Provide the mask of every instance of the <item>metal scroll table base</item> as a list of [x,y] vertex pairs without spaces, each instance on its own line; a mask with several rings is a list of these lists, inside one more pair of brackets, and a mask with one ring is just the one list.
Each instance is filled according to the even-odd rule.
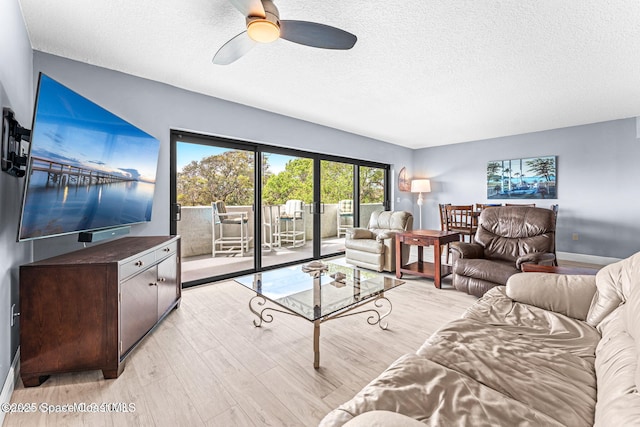
[[[313,343],[314,359],[314,368],[318,369],[320,365],[320,324],[326,321],[345,317],[365,313],[370,313],[367,322],[371,325],[378,325],[383,330],[387,329],[388,323],[382,321],[392,312],[392,303],[384,296],[384,292],[380,292],[376,297],[364,300],[330,315],[324,316],[312,321],[314,325]],[[261,327],[263,323],[271,323],[273,320],[273,316],[270,312],[277,312],[298,317],[309,320],[301,315],[287,309],[282,309],[265,306],[268,300],[263,295],[255,295],[249,302],[249,310],[256,315],[258,319],[254,319],[253,323],[255,327]],[[373,303],[375,308],[360,309],[364,306]],[[386,311],[382,311],[387,306]]]

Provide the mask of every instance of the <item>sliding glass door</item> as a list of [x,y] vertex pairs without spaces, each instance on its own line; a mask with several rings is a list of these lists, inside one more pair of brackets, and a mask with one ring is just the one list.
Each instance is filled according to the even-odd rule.
[[382,211],[386,209],[388,205],[386,178],[386,169],[377,167],[361,166],[359,169],[359,221],[362,227],[367,227],[371,214],[376,211]]
[[171,233],[181,235],[182,286],[192,286],[243,274],[343,254],[346,229],[361,224],[366,226],[372,211],[388,207],[387,166],[362,161],[215,137],[172,131],[171,136]]
[[355,166],[351,163],[324,160],[320,161],[320,182],[321,195],[320,205],[321,257],[345,251],[344,242],[346,230],[355,225],[354,218],[354,172]]
[[262,238],[261,267],[271,267],[286,263],[297,262],[314,257],[314,226],[312,206],[314,197],[314,163],[313,158],[297,155],[280,154],[268,151],[261,151],[262,161],[262,187],[260,207],[261,207]]
[[177,140],[175,148],[176,152],[175,197],[180,208],[179,219],[176,223],[176,233],[182,236],[182,258],[190,261],[182,264],[182,282],[202,281],[214,276],[229,275],[254,269],[254,214],[253,209],[255,193],[255,152],[235,147],[215,146],[199,143],[193,140]]

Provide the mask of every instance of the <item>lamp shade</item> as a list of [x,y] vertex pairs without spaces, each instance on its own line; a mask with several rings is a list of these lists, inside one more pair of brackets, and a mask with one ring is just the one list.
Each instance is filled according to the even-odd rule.
[[414,193],[423,193],[429,192],[431,191],[430,180],[428,179],[415,179],[411,181],[411,189],[410,191]]

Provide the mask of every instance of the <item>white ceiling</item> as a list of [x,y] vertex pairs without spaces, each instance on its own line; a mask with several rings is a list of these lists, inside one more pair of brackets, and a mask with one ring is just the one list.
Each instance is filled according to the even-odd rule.
[[344,52],[305,47],[283,40],[257,47],[230,66],[213,65],[211,59],[218,48],[245,28],[244,17],[226,0],[20,0],[33,49],[112,69],[194,91],[408,147],[426,147],[577,125],[640,115],[640,1],[634,0],[352,0],[297,1],[275,0],[282,19],[308,20],[341,28],[359,36],[354,48]]

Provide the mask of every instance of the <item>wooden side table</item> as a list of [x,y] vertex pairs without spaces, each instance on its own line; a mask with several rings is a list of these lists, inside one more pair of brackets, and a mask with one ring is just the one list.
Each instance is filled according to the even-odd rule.
[[[396,277],[401,278],[404,273],[411,274],[434,279],[434,284],[436,288],[441,289],[441,279],[452,272],[451,266],[441,264],[441,247],[449,243],[455,242],[460,240],[460,234],[456,232],[443,231],[437,230],[416,230],[407,232],[396,234]],[[401,249],[403,244],[417,246],[418,256],[418,261],[407,265],[402,265]],[[434,246],[434,263],[423,261],[423,248],[426,246]]]

